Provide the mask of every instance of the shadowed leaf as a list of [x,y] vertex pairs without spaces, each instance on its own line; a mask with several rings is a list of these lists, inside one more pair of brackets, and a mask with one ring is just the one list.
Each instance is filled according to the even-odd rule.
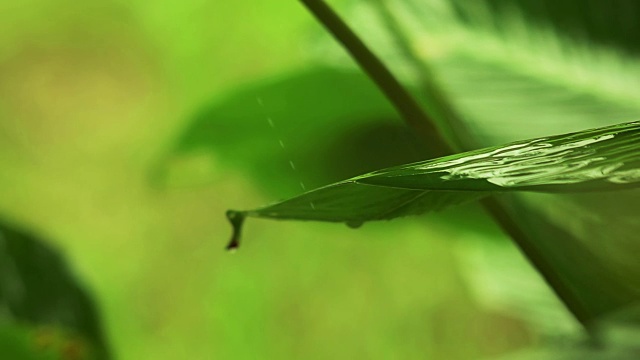
[[40,240],[11,226],[0,224],[0,306],[4,310],[0,317],[9,321],[34,327],[50,327],[69,334],[70,338],[75,338],[78,346],[86,342],[96,359],[109,359],[109,353],[96,308],[88,294],[79,284],[60,255]]
[[206,159],[215,167],[238,168],[254,179],[260,179],[257,185],[280,196],[291,196],[301,191],[300,181],[308,188],[321,186],[374,169],[419,160],[422,149],[411,132],[394,118],[398,117],[388,102],[365,76],[356,72],[327,68],[314,68],[296,71],[254,84],[215,101],[199,111],[176,141],[165,168],[170,176],[166,181],[177,184],[207,182],[207,174],[199,175],[188,167],[178,168],[182,161],[199,156]]

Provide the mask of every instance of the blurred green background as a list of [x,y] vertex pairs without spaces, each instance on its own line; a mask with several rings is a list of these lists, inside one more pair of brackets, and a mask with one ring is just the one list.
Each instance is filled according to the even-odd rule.
[[[251,221],[245,229],[245,245],[234,255],[222,251],[231,231],[223,213],[229,208],[252,208],[302,191],[300,183],[307,189],[379,167],[420,159],[420,147],[368,80],[352,70],[327,68],[317,54],[330,41],[298,1],[265,1],[235,2],[195,0],[121,1],[24,0],[0,3],[0,218],[43,238],[61,254],[97,306],[111,354],[118,359],[461,359],[499,356],[537,343],[541,336],[555,333],[526,321],[521,306],[505,300],[501,268],[516,274],[525,296],[553,326],[576,332],[576,325],[521,256],[480,211],[471,205],[432,216],[370,224],[356,231],[340,225]],[[173,154],[174,143],[201,117],[215,117],[217,125],[194,134],[217,133],[217,143],[207,145],[208,137],[189,139],[189,152]]]

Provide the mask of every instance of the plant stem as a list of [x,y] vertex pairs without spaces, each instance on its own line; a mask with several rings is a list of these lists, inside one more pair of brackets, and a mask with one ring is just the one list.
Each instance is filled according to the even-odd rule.
[[362,69],[375,83],[402,116],[406,122],[424,141],[432,156],[441,156],[453,153],[453,148],[440,136],[437,128],[421,107],[384,64],[325,2],[321,0],[300,0],[324,27],[340,42]]
[[562,301],[568,309],[587,331],[590,331],[589,326],[589,313],[585,306],[567,285],[560,276],[557,275],[557,271],[552,265],[541,253],[536,245],[535,240],[519,226],[516,219],[499,200],[494,197],[489,197],[480,200],[483,207],[492,217],[506,234],[509,235],[523,253],[542,276],[545,281]]
[[478,147],[470,133],[458,113],[451,104],[443,93],[431,70],[420,57],[408,39],[409,37],[400,24],[393,15],[387,4],[387,0],[370,0],[373,4],[374,8],[378,10],[380,17],[401,53],[408,61],[415,71],[424,99],[427,103],[426,106],[432,114],[431,119],[436,121],[436,126],[448,141],[454,148],[458,152],[474,149]]
[[[405,121],[428,145],[432,156],[436,156],[454,153],[454,149],[458,147],[463,148],[464,144],[450,145],[441,134],[432,118],[427,115],[416,101],[378,58],[334,11],[322,0],[300,0],[324,27],[340,42],[362,69],[376,84],[403,117]],[[534,240],[524,231],[520,227],[511,213],[506,209],[502,203],[492,198],[488,198],[481,202],[486,211],[490,214],[506,234],[510,236],[529,260],[581,324],[586,326],[589,316],[578,297],[566,286],[561,278],[535,245]],[[452,120],[462,124],[459,118],[442,95],[435,99],[442,111]],[[418,69],[428,94],[436,94],[429,69],[422,63],[422,70]],[[397,24],[392,29],[396,37],[402,37],[399,26],[393,17],[388,14],[387,23]],[[405,43],[403,51],[412,58],[415,64],[417,58],[404,39],[398,43]],[[470,136],[465,135],[460,137],[465,138]]]

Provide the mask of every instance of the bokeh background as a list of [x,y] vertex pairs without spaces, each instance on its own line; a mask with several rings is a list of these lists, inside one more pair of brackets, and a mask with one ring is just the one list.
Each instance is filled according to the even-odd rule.
[[[231,231],[224,214],[228,208],[253,208],[332,181],[380,167],[420,159],[424,151],[371,83],[349,64],[345,56],[297,1],[109,0],[22,0],[0,4],[0,219],[33,233],[60,254],[96,306],[111,354],[118,359],[450,359],[495,358],[532,346],[553,335],[578,336],[577,325],[519,253],[483,213],[473,203],[438,214],[366,225],[357,231],[333,224],[248,221],[241,250],[233,255],[223,250]],[[638,115],[637,107],[622,109],[606,121],[617,122]],[[534,21],[545,22],[545,14],[523,7]],[[523,138],[545,133],[521,124]],[[495,82],[495,78],[481,77],[470,84],[475,92],[482,81]],[[609,45],[616,36],[594,40]],[[347,1],[331,3],[348,10]],[[508,141],[519,131],[511,126]],[[486,99],[480,106],[496,107]],[[486,136],[487,142],[503,140]]]

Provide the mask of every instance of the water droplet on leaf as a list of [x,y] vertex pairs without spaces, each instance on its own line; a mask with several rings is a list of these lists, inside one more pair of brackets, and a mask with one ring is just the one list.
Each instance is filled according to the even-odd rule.
[[365,222],[358,220],[353,220],[351,221],[347,221],[346,224],[349,228],[355,229],[360,228],[363,224]]

